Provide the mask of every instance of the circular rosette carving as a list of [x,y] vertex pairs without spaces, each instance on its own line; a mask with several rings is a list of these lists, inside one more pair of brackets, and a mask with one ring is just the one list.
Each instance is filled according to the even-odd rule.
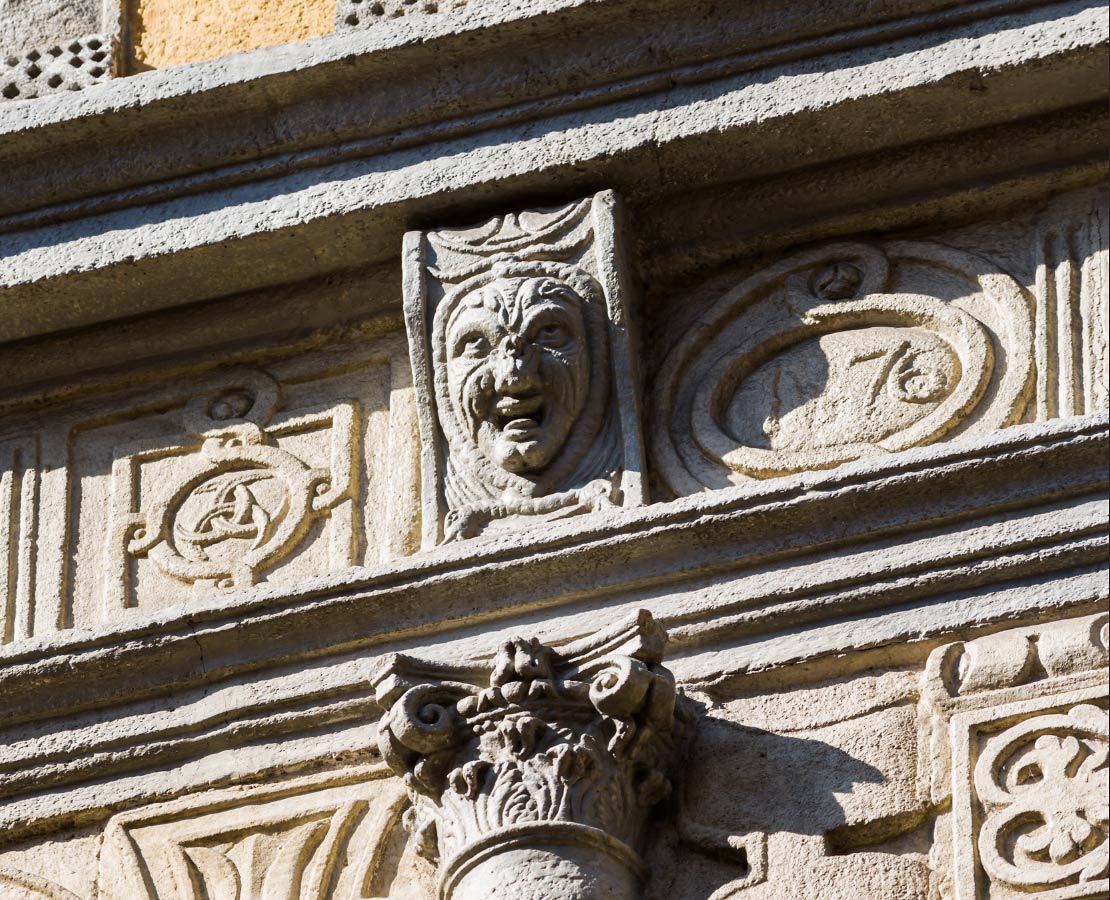
[[1042,890],[1107,878],[1110,863],[1108,754],[1110,722],[1107,711],[1085,703],[1064,714],[1036,716],[1010,728],[991,740],[976,764],[974,777],[976,793],[987,811],[977,840],[981,864],[991,879],[1025,890]]
[[746,280],[712,307],[670,353],[656,380],[655,409],[666,426],[653,432],[655,456],[663,475],[677,495],[808,470],[826,469],[855,459],[927,444],[954,434],[1002,427],[1019,419],[1031,388],[1030,329],[1027,302],[1018,284],[977,258],[938,245],[899,243],[879,248],[856,244],[836,244],[794,256]]
[[188,582],[207,580],[225,588],[253,584],[258,571],[287,553],[311,525],[311,512],[327,507],[330,488],[328,472],[312,468],[282,449],[263,443],[264,435],[255,425],[243,424],[228,428],[225,434],[208,439],[187,473],[146,514],[147,525],[135,528],[126,549],[133,554],[146,555],[168,574]]

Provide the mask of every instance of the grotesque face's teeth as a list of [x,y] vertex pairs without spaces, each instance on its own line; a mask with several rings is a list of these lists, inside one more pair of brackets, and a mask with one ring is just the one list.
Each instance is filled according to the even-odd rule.
[[519,400],[509,399],[500,401],[494,411],[493,421],[499,431],[524,431],[543,426],[544,406],[541,398],[530,398]]

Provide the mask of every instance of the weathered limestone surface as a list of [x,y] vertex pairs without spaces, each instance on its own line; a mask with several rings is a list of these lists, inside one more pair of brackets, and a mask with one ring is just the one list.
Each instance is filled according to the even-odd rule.
[[[1110,501],[1110,246],[1106,156],[1108,9],[1095,2],[714,3],[628,0],[376,4],[343,0],[322,37],[0,105],[0,785],[0,900],[1092,900],[1110,895],[1107,705]],[[71,25],[33,2],[0,19],[2,43],[23,52]],[[305,36],[274,4],[249,30],[211,20],[241,44]],[[184,37],[159,44],[168,63],[196,50]]]

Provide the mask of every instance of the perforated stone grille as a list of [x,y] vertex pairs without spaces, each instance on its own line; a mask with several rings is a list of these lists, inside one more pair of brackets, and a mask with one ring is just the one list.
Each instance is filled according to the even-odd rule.
[[[467,0],[337,0],[336,13],[336,26],[338,30],[366,27],[380,21],[414,15],[424,15],[450,11],[469,5]],[[472,5],[480,0],[468,0]]]
[[103,34],[91,34],[66,42],[60,42],[45,49],[31,50],[21,56],[11,56],[0,62],[0,101],[24,100],[61,92],[79,90],[111,77],[111,40]]

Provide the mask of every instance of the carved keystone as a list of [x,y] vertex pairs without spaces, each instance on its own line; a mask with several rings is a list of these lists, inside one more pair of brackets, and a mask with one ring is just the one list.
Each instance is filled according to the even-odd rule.
[[643,871],[638,849],[652,808],[671,793],[667,771],[674,747],[675,689],[673,676],[661,663],[666,634],[645,610],[620,625],[557,651],[532,639],[505,643],[491,667],[438,666],[400,655],[387,658],[374,678],[377,700],[387,711],[379,726],[379,744],[387,763],[405,780],[413,805],[404,818],[423,855],[439,867],[438,900],[633,900]]

